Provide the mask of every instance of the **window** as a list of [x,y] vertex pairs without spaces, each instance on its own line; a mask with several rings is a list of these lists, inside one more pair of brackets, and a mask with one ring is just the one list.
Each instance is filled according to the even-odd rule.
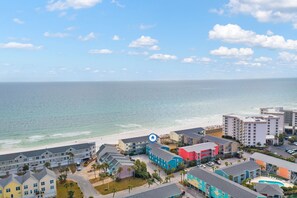
[[45,188],[41,188],[41,191],[44,192],[45,190]]
[[29,194],[27,190],[26,192],[25,190],[24,195],[28,195]]
[[50,180],[50,184],[53,184],[54,182],[54,180]]
[[41,185],[45,185],[45,182],[41,182]]
[[34,182],[33,187],[37,187],[38,185],[39,184],[35,183]]
[[10,192],[10,188],[7,188],[6,191],[6,193],[9,193]]
[[54,186],[50,186],[51,191],[52,190],[56,188]]
[[19,185],[17,188],[16,186],[16,191],[19,191],[20,189]]
[[34,189],[34,190],[35,195],[38,191],[37,189]]
[[24,189],[28,189],[28,185],[24,185]]

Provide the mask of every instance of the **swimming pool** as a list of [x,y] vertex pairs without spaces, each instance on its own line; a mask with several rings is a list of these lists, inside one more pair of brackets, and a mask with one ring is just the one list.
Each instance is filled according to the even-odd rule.
[[281,187],[285,185],[281,182],[275,181],[262,180],[257,181],[260,183],[271,184],[276,184],[280,186]]

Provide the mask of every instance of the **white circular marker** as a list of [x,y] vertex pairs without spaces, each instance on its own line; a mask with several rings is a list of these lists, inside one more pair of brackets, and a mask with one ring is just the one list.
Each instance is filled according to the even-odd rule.
[[153,143],[157,141],[158,138],[156,134],[152,133],[151,133],[148,138],[149,138],[149,141]]

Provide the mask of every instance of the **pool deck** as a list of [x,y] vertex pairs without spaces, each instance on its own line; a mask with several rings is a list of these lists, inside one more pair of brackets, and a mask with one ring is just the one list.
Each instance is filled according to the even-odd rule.
[[279,182],[283,183],[285,187],[291,187],[295,186],[287,181],[279,179],[280,178],[268,177],[261,176],[256,178],[255,178],[251,180],[251,183],[259,183],[260,180],[272,181]]

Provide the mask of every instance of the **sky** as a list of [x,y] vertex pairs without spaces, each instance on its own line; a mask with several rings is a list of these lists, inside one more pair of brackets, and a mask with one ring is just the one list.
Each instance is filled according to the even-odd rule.
[[222,79],[275,78],[297,77],[297,0],[213,0],[209,1],[193,0],[139,0],[135,1],[123,0],[66,0],[32,1],[10,0],[0,2],[0,82],[62,81],[127,81],[150,80],[189,80]]

